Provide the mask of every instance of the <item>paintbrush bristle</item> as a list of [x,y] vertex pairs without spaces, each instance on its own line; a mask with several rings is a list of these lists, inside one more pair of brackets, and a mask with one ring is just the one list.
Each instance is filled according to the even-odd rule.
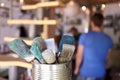
[[47,48],[46,45],[46,43],[44,39],[40,37],[36,37],[33,41],[33,44],[35,44],[43,51]]
[[43,49],[44,50],[46,47],[45,42],[42,38],[38,37],[34,39],[31,47],[30,50],[36,58],[38,60],[39,60],[40,63],[45,63],[45,62],[42,57],[42,53],[41,55]]
[[19,39],[16,39],[11,42],[10,41],[9,48],[20,56],[20,57],[29,62],[33,60],[35,58],[31,52],[29,51],[29,47],[27,45],[22,39],[18,38]]
[[71,61],[72,58],[74,53],[75,47],[74,45],[67,44],[63,44],[63,47],[62,52],[59,57],[59,62],[66,62]]
[[56,60],[56,58],[52,50],[48,49],[46,49],[46,50],[42,52],[42,56],[43,58],[46,62],[46,63],[50,64],[55,62]]

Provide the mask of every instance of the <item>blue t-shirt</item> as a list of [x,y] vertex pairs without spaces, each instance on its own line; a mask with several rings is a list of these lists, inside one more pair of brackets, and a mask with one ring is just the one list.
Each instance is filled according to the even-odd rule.
[[81,76],[90,77],[104,77],[106,73],[105,70],[105,61],[107,57],[108,53],[107,55],[109,49],[113,47],[113,44],[111,38],[102,32],[99,32],[91,31],[87,33],[81,35],[78,42],[78,45],[82,45],[84,46],[84,50],[82,63],[80,67],[80,74]]

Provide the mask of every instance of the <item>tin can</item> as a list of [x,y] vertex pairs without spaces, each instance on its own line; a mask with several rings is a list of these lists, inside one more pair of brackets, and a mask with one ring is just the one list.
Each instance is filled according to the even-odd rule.
[[66,63],[56,64],[40,64],[34,63],[32,69],[32,74],[33,80],[72,80],[72,63],[70,62]]

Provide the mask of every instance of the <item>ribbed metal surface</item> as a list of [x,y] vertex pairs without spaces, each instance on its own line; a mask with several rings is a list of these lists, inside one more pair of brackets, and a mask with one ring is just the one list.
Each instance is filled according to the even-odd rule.
[[72,69],[71,63],[56,64],[46,65],[48,64],[35,64],[34,62],[33,66],[32,71],[33,80],[73,80],[71,79],[72,77],[71,69]]

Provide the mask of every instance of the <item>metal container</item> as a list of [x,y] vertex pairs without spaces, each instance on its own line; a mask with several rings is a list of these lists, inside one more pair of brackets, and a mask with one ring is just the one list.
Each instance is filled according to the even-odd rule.
[[72,65],[71,64],[73,63],[69,62],[68,63],[54,64],[38,64],[34,63],[32,68],[32,72],[33,80],[72,80]]

